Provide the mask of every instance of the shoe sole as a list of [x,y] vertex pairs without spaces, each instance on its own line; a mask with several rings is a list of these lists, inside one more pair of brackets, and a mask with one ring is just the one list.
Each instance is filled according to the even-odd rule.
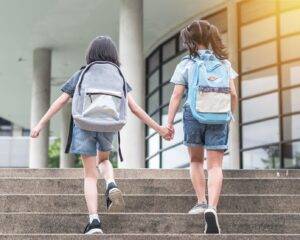
[[103,234],[103,231],[100,229],[92,229],[85,233],[86,235],[99,234]]
[[119,189],[115,188],[116,189],[111,189],[109,193],[109,197],[112,202],[108,209],[109,212],[124,212],[125,208],[125,205],[122,192]]
[[196,214],[200,214],[204,213],[206,209],[199,209],[195,210],[191,210],[187,213],[189,214],[193,214],[191,215]]
[[220,227],[219,229],[218,219],[216,215],[212,212],[205,212],[204,217],[205,217],[206,227],[205,232],[203,233],[210,234],[220,234]]

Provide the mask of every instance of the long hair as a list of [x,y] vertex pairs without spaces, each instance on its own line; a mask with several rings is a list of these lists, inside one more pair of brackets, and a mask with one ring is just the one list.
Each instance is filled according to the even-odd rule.
[[98,36],[91,42],[86,52],[86,63],[89,64],[96,61],[108,61],[120,66],[120,65],[117,48],[116,48],[115,44],[110,37],[106,36]]
[[185,47],[189,50],[190,56],[194,57],[198,55],[198,45],[202,45],[207,48],[211,48],[215,54],[217,58],[223,60],[228,58],[228,54],[225,46],[222,41],[221,36],[219,32],[217,27],[205,20],[195,20],[188,26],[181,30],[181,37],[183,41]]

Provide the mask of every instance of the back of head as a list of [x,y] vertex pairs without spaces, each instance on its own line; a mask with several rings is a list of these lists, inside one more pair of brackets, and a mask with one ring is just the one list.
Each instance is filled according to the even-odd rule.
[[91,42],[87,50],[86,55],[86,63],[89,64],[96,61],[108,61],[117,65],[118,66],[120,66],[118,55],[118,52],[116,47],[115,44],[110,37],[106,36],[98,36]]
[[185,46],[189,51],[191,56],[197,56],[198,47],[201,45],[208,49],[211,48],[215,54],[218,59],[222,60],[227,59],[228,56],[225,45],[223,43],[219,32],[217,27],[205,20],[195,20],[181,31],[181,37]]

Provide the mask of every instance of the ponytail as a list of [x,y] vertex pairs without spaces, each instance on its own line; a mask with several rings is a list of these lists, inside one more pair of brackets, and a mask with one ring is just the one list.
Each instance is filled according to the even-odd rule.
[[228,54],[225,46],[222,41],[220,34],[217,27],[213,25],[210,25],[209,42],[212,49],[216,56],[221,60],[227,59],[228,58]]
[[198,22],[199,21],[194,21],[193,23],[186,27],[181,31],[181,37],[183,41],[184,45],[189,51],[191,57],[196,57],[198,54],[198,41],[201,37],[201,28]]

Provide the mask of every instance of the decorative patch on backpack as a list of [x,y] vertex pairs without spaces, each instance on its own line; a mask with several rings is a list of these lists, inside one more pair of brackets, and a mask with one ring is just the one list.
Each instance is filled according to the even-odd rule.
[[213,81],[217,80],[219,78],[215,76],[210,76],[209,75],[208,80]]
[[205,92],[209,92],[224,93],[228,93],[226,94],[230,93],[230,88],[228,87],[216,87],[204,86],[200,86],[199,89],[199,91]]

